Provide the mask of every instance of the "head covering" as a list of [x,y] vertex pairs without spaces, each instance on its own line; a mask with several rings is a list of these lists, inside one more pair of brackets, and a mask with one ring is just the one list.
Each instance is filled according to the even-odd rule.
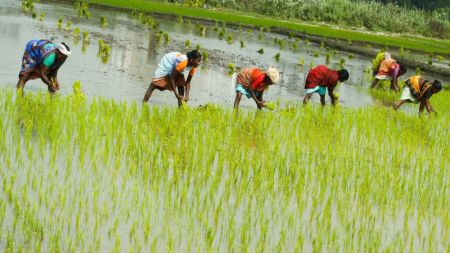
[[65,44],[62,43],[58,45],[58,50],[63,54],[67,56],[71,55],[71,51],[70,50]]
[[266,74],[270,79],[273,84],[275,84],[279,82],[279,72],[277,68],[273,67],[269,67],[266,72]]

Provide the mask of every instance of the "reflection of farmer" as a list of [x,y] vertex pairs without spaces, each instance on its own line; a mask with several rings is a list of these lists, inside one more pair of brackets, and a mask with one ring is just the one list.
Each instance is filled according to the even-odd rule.
[[375,78],[371,85],[371,88],[373,88],[378,84],[379,80],[385,80],[390,79],[391,81],[391,89],[396,91],[397,93],[400,89],[398,85],[398,77],[406,73],[407,69],[405,65],[397,63],[395,60],[389,57],[389,58],[384,59],[379,66],[378,70],[375,76]]
[[334,90],[336,86],[338,81],[341,82],[348,80],[349,74],[346,69],[339,70],[335,70],[329,69],[323,65],[319,65],[309,71],[305,82],[305,86],[306,94],[303,101],[306,105],[314,93],[319,93],[320,97],[321,104],[325,106],[325,96],[328,88],[328,93],[331,99],[333,105],[337,103],[338,97],[334,95]]
[[273,67],[269,67],[265,72],[255,67],[251,68],[245,68],[240,71],[236,78],[236,95],[234,104],[234,108],[238,109],[242,95],[244,95],[248,98],[253,98],[256,104],[258,109],[266,106],[263,97],[263,93],[266,88],[270,85],[278,83],[279,79],[279,70]]
[[47,85],[50,92],[54,92],[55,90],[59,90],[60,86],[57,76],[58,69],[64,64],[65,60],[71,53],[70,49],[64,42],[58,45],[48,40],[32,40],[27,43],[22,61],[22,66],[19,75],[19,80],[16,87],[19,89],[23,88],[28,80],[33,80],[39,78]]
[[[178,100],[178,104],[181,106],[183,99],[186,103],[189,99],[190,83],[195,72],[201,61],[201,55],[197,50],[193,50],[185,55],[178,52],[172,52],[163,56],[156,71],[153,79],[144,97],[144,102],[147,102],[150,98],[154,90],[157,89],[161,91],[168,90],[173,91]],[[189,70],[189,74],[186,81],[183,74]],[[185,91],[185,86],[186,88],[186,94]]]
[[394,109],[398,109],[400,106],[406,102],[420,103],[419,109],[419,113],[421,113],[425,107],[429,113],[435,112],[431,106],[429,100],[432,95],[438,93],[442,88],[441,81],[435,80],[432,82],[424,79],[420,76],[413,76],[408,79],[405,83],[401,97],[401,99],[394,104]]

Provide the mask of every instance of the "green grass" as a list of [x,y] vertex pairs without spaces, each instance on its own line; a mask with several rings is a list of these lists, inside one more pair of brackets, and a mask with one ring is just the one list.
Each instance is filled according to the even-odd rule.
[[113,252],[306,252],[381,252],[446,252],[450,224],[449,173],[450,105],[449,90],[433,96],[431,102],[439,114],[423,117],[382,107],[351,108],[314,106],[258,112],[253,110],[236,115],[231,109],[210,105],[199,108],[161,108],[97,98],[88,104],[80,94],[80,83],[75,83],[73,96],[26,93],[25,97],[16,97],[12,89],[0,90],[0,175],[0,213],[1,241],[5,252],[99,252],[106,248]]
[[219,19],[229,23],[268,27],[277,27],[284,28],[313,35],[339,39],[357,41],[367,43],[372,43],[408,49],[445,54],[450,54],[450,41],[429,39],[420,39],[404,36],[400,37],[384,36],[365,33],[342,29],[336,29],[324,26],[318,26],[275,19],[254,14],[250,15],[224,9],[209,10],[205,9],[182,6],[160,2],[140,0],[126,0],[122,1],[110,0],[92,0],[91,3],[116,7],[130,9],[137,9],[141,11],[163,13],[214,20]]

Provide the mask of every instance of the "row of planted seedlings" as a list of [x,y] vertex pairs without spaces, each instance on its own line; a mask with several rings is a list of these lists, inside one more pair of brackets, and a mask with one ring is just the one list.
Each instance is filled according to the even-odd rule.
[[78,82],[74,87],[75,94],[67,97],[43,94],[15,96],[12,90],[1,90],[0,145],[1,180],[0,211],[1,240],[7,252],[108,251],[114,252],[259,251],[321,251],[344,252],[367,251],[392,251],[445,252],[449,229],[448,169],[450,102],[439,95],[434,104],[446,112],[426,119],[375,107],[354,109],[310,107],[283,109],[267,112],[240,111],[239,115],[230,110],[211,105],[188,109],[149,107],[145,105],[95,98],[89,103],[79,94],[80,86]]

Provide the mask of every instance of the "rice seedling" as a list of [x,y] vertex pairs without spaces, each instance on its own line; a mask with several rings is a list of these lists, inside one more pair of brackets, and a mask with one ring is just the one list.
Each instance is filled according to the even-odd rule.
[[111,53],[110,55],[110,50],[111,50],[110,46],[107,44],[101,39],[99,39],[98,42],[99,47],[97,56],[100,58],[101,58],[102,62],[106,64],[109,60]]
[[422,72],[420,68],[418,67],[416,67],[415,72],[416,75],[422,75]]
[[100,19],[100,25],[102,28],[106,28],[108,24],[107,22],[107,18],[103,16],[101,16]]
[[318,58],[320,54],[320,52],[319,51],[315,51],[313,55],[314,57]]
[[226,40],[229,45],[233,43],[233,36],[231,34],[227,34],[226,39]]
[[177,18],[177,22],[180,24],[184,23],[183,22],[183,16],[178,16]]
[[186,40],[185,43],[185,48],[188,49],[191,47],[191,41],[190,40]]
[[32,0],[25,0],[27,1],[22,1],[21,5],[21,9],[23,13],[28,14],[33,14],[31,13],[35,12],[35,8],[34,4]]
[[89,32],[87,31],[83,31],[82,33],[82,37],[83,43],[88,43],[90,41]]
[[79,27],[75,27],[73,31],[73,37],[76,39],[78,39],[80,35],[80,28]]
[[230,63],[227,65],[228,69],[228,73],[229,75],[233,75],[235,73],[236,69],[235,65],[232,63]]
[[240,40],[240,48],[245,48],[245,42],[242,40]]
[[260,55],[264,54],[264,49],[262,48],[258,50],[257,53],[262,54]]
[[354,58],[354,55],[353,54],[349,54],[348,56],[348,60],[349,58],[350,60]]
[[432,54],[427,54],[427,64],[432,65],[433,63],[433,54],[431,53]]
[[305,59],[303,58],[299,59],[299,60],[297,64],[299,70],[302,71],[304,70],[305,63]]
[[342,57],[339,61],[339,64],[338,65],[340,69],[346,68],[345,67],[346,60],[343,58]]
[[57,26],[58,30],[61,30],[62,28],[63,18],[61,17],[59,17],[57,21]]
[[163,32],[164,42],[165,45],[171,44],[170,43],[171,40],[169,34],[167,32]]
[[45,12],[42,12],[39,17],[39,21],[42,22],[45,20],[46,14]]
[[402,47],[400,47],[399,52],[399,56],[400,58],[404,58],[404,48]]
[[89,4],[87,1],[83,1],[79,2],[78,1],[74,3],[75,11],[78,17],[83,18],[87,18],[88,20],[91,16],[90,12],[89,11]]
[[330,53],[326,53],[326,65],[329,65],[331,62],[331,54]]
[[72,23],[69,19],[66,23],[65,31],[66,29],[66,31],[70,31],[70,30]]
[[276,61],[277,62],[281,61],[280,60],[280,53],[277,53],[274,57],[274,58]]
[[137,16],[139,12],[138,10],[133,8],[131,12],[132,17],[133,16]]
[[202,61],[205,65],[207,63],[209,58],[209,54],[208,51],[204,50],[202,52]]
[[31,15],[32,18],[35,19],[37,18],[37,13],[36,12],[32,12]]

